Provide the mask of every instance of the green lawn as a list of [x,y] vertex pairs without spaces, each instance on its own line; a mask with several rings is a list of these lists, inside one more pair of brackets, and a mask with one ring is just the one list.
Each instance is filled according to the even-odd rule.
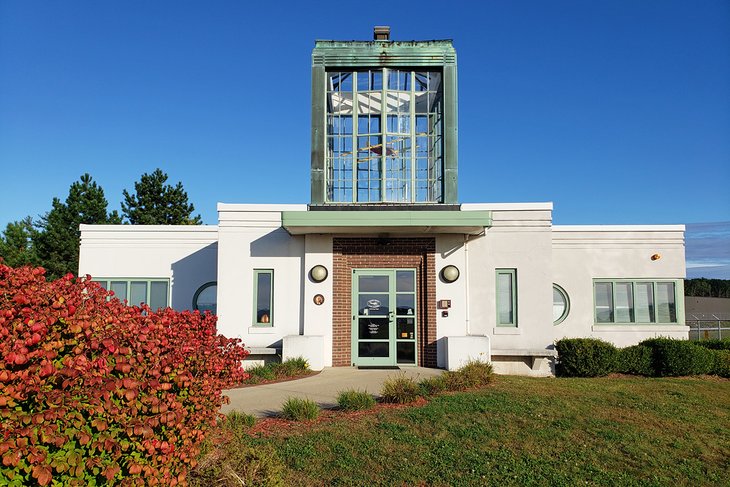
[[341,420],[244,440],[256,449],[271,448],[284,466],[283,472],[285,485],[575,485],[579,483],[629,485],[728,485],[730,474],[730,381],[692,378],[668,379],[626,378],[576,379],[545,379],[514,377],[498,377],[495,384],[481,391],[439,396],[423,407],[381,411],[355,419]]

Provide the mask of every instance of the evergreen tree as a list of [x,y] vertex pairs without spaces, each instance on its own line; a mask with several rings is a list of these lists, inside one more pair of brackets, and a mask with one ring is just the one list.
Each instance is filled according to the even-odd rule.
[[29,216],[24,219],[19,221],[8,223],[4,232],[0,237],[0,255],[6,265],[13,267],[18,267],[26,265],[36,266],[41,264],[33,244],[33,240],[38,232],[33,223],[32,218]]
[[46,268],[48,277],[53,279],[70,272],[76,274],[78,270],[80,235],[79,224],[115,224],[122,223],[117,211],[107,214],[107,203],[103,189],[94,182],[89,174],[83,174],[78,181],[73,183],[69,189],[69,193],[64,203],[58,198],[53,199],[51,210],[43,216],[39,225],[41,231],[36,234],[34,240],[35,248],[40,258],[42,265]]
[[130,194],[127,190],[123,191],[124,200],[121,205],[123,215],[128,223],[146,225],[178,225],[201,224],[201,215],[193,216],[194,205],[188,202],[188,196],[180,181],[174,186],[165,183],[169,176],[158,168],[151,174],[142,174],[140,181],[135,183],[135,194]]
[[686,279],[684,283],[685,291],[685,296],[700,297],[713,297],[730,298],[730,280],[718,279],[697,278],[693,279]]

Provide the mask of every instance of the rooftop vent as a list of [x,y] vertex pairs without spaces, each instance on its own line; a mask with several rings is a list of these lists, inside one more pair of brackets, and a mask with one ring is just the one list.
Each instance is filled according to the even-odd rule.
[[375,26],[374,29],[373,36],[374,40],[384,40],[386,41],[390,40],[390,26]]

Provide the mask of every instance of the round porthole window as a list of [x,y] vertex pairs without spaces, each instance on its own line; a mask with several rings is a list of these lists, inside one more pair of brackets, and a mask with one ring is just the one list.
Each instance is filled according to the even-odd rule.
[[209,311],[213,314],[216,314],[217,308],[217,282],[209,282],[200,287],[196,292],[193,299],[193,309],[201,312]]
[[569,312],[569,299],[567,294],[564,289],[556,284],[553,284],[553,315],[554,325],[561,323],[567,316]]

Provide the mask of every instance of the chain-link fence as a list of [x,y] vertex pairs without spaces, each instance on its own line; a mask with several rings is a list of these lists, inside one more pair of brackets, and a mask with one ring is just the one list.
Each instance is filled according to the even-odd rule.
[[686,324],[690,327],[689,336],[690,340],[698,340],[715,339],[730,338],[730,313],[688,313],[686,316]]

